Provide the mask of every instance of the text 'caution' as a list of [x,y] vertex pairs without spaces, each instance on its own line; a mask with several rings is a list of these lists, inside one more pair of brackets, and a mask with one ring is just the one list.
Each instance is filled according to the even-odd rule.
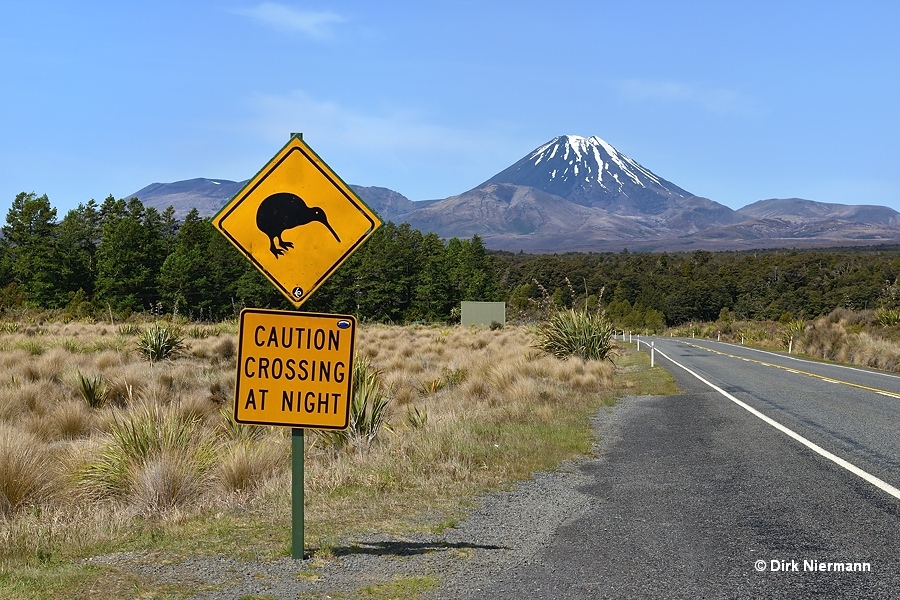
[[235,396],[235,421],[242,423],[276,425],[302,428],[345,429],[349,423],[356,321],[352,316],[278,311],[259,309],[246,309],[241,313]]

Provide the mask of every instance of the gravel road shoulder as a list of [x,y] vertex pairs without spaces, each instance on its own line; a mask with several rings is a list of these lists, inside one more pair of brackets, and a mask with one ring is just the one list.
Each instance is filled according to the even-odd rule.
[[89,559],[90,564],[109,564],[146,576],[161,584],[172,584],[195,591],[191,598],[197,600],[233,599],[246,596],[283,599],[303,598],[354,597],[354,592],[367,586],[409,577],[434,577],[441,583],[425,597],[437,599],[465,598],[491,580],[499,572],[531,560],[550,540],[561,523],[580,514],[586,507],[587,497],[576,490],[587,482],[582,467],[588,461],[604,460],[605,451],[614,444],[630,409],[641,402],[642,397],[621,398],[614,407],[601,409],[592,421],[596,442],[593,454],[564,463],[556,471],[539,473],[511,489],[478,498],[470,515],[456,527],[439,533],[400,536],[371,533],[344,540],[333,548],[333,558],[297,561],[289,558],[259,561],[241,560],[221,555],[193,557],[175,562],[162,563],[158,557],[139,553],[118,553]]

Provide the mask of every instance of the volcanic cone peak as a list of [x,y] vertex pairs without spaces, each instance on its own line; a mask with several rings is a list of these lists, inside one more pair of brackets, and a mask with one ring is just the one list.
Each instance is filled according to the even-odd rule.
[[602,208],[618,214],[632,214],[636,211],[648,214],[658,214],[672,207],[672,203],[689,198],[694,195],[653,173],[597,136],[587,138],[573,135],[555,137],[485,183],[507,183],[530,186],[582,205]]

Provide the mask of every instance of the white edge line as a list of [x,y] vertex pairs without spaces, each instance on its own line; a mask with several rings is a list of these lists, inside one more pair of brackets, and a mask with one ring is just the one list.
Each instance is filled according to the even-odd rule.
[[861,478],[894,497],[900,500],[900,490],[877,477],[861,469],[841,458],[833,454],[741,401],[732,395],[702,377],[690,369],[674,360],[659,350],[654,350],[671,362],[689,373],[699,380],[763,421],[822,456]]

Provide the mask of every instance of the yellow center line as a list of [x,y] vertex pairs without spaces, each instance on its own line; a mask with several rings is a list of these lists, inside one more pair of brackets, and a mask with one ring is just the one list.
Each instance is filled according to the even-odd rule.
[[900,398],[900,393],[893,392],[850,382],[823,376],[813,373],[759,360],[735,355],[697,345],[689,342],[684,342],[690,346],[727,357],[734,358],[750,362],[783,370],[788,372],[806,375],[826,382],[846,385],[894,398]]

